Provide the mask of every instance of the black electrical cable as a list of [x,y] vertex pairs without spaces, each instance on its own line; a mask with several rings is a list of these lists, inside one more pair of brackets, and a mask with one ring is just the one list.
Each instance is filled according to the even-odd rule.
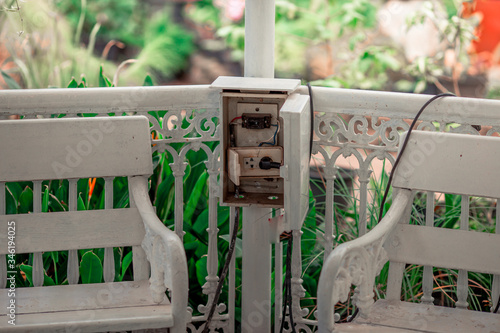
[[394,172],[399,163],[405,149],[409,140],[411,132],[412,132],[415,125],[423,111],[427,108],[427,106],[437,99],[444,97],[456,97],[456,95],[449,93],[442,93],[437,95],[436,95],[429,99],[421,108],[413,120],[409,128],[408,132],[404,141],[402,145],[399,153],[394,164],[391,172],[389,178],[383,198],[380,207],[379,215],[378,220],[380,222],[382,218],[383,212],[383,208],[389,191],[388,191],[391,185],[393,176],[395,172]]
[[206,323],[204,328],[202,332],[204,333],[208,333],[210,328],[210,324],[213,317],[222,288],[223,284],[228,272],[229,267],[235,247],[236,241],[239,225],[239,207],[235,207],[235,218],[234,222],[233,231],[227,256],[220,278],[214,297]]
[[[392,181],[395,170],[399,163],[402,155],[405,150],[411,134],[415,125],[418,120],[420,116],[427,107],[429,105],[434,101],[440,98],[445,97],[456,97],[456,95],[449,93],[441,93],[430,98],[421,108],[416,115],[411,124],[408,131],[404,141],[401,147],[398,155],[396,159],[389,177],[382,201],[380,205],[378,220],[379,222],[382,220],[383,210],[388,194]],[[353,314],[346,322],[352,322],[359,312],[359,308],[357,308]]]
[[290,321],[291,331],[294,333],[296,333],[295,326],[293,319],[292,302],[291,279],[291,260],[293,241],[293,234],[289,235],[287,249],[287,254],[285,262],[286,267],[284,299],[282,318],[280,329],[280,333],[283,332],[286,315],[286,311],[288,307]]
[[497,304],[494,311],[493,312],[493,313],[497,313],[500,307],[500,295],[499,298],[497,302]]

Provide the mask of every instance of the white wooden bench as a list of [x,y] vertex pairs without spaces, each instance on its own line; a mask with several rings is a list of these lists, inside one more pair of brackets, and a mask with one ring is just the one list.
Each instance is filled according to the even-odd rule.
[[[3,289],[0,295],[0,332],[79,332],[131,330],[150,328],[170,328],[171,332],[184,333],[189,315],[187,308],[188,294],[187,262],[183,246],[178,236],[166,227],[157,217],[148,197],[148,177],[153,173],[149,121],[143,116],[125,117],[68,118],[56,119],[8,120],[0,122],[0,270],[0,282]],[[9,292],[12,267],[7,269],[5,254],[9,253],[9,239],[8,224],[15,225],[15,254],[33,253],[33,287],[15,288],[15,292]],[[102,176],[105,180],[105,210],[77,211],[77,179]],[[5,215],[5,182],[33,181],[33,212],[29,214]],[[69,212],[41,213],[41,181],[69,179]],[[104,283],[92,284],[79,284],[79,270],[78,249],[105,248],[103,268]],[[43,286],[44,277],[42,251],[68,251],[68,285]],[[134,281],[115,282],[113,247],[132,246]],[[113,209],[113,180],[115,176],[128,176],[131,208]],[[170,291],[170,301],[166,296],[166,289]],[[8,308],[14,300],[15,310]]]
[[[493,309],[497,303],[500,292],[500,230],[497,211],[497,234],[469,231],[469,214],[462,214],[460,230],[434,227],[432,218],[423,226],[408,224],[415,191],[428,191],[434,197],[434,192],[459,194],[463,195],[462,204],[468,205],[468,196],[500,198],[500,138],[429,132],[414,131],[402,156],[401,161],[395,172],[393,182],[394,193],[391,207],[381,222],[364,236],[338,246],[329,256],[323,267],[318,288],[318,310],[319,332],[500,332],[500,314],[489,313],[467,310],[468,280],[467,271],[494,274],[492,295]],[[432,305],[432,267],[458,269],[456,308]],[[401,302],[402,281],[406,264],[424,265],[424,274],[422,303]],[[359,309],[359,315],[350,323],[334,324],[334,306],[339,301],[347,301],[352,284],[356,286],[353,302]],[[386,299],[381,299],[374,303],[374,280],[387,261],[390,261]]]

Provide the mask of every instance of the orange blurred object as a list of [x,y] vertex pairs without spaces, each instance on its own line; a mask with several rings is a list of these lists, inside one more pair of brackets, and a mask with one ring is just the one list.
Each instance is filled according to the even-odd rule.
[[475,0],[472,2],[463,2],[462,16],[465,18],[475,16],[479,18],[480,22],[476,29],[475,34],[477,36],[477,40],[473,40],[470,53],[477,55],[476,61],[487,67],[500,63],[499,51],[500,51],[500,0]]

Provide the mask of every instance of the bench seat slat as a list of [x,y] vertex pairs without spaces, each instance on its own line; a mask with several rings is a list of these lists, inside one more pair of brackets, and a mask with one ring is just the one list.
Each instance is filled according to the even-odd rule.
[[[353,322],[358,323],[370,324],[377,328],[384,327],[388,327],[393,328],[402,332],[410,331],[417,332],[452,332],[459,333],[482,332],[498,332],[500,325],[500,316],[483,312],[423,304],[397,301],[390,301],[381,299],[375,303],[367,319],[363,319],[360,315]],[[336,327],[342,327],[341,324]]]
[[500,234],[494,234],[479,232],[412,225],[398,224],[392,235],[386,242],[384,246],[391,261],[455,269],[465,269],[475,272],[500,274]]
[[51,251],[59,251],[75,249],[84,249],[140,245],[145,235],[144,225],[137,209],[133,208],[63,212],[10,215],[0,216],[0,225],[2,229],[0,235],[0,254],[6,254],[8,250],[8,240],[7,225],[8,221],[15,221],[16,233],[15,243],[16,247],[16,253],[25,253]]
[[9,325],[5,316],[0,316],[0,332],[44,333],[67,332],[98,332],[140,330],[145,327],[152,328],[161,328],[172,327],[174,323],[170,303],[165,305],[130,307],[97,310],[89,310],[71,311],[52,313],[46,313],[24,314],[16,315],[16,326]]
[[[144,306],[155,305],[150,294],[148,279],[139,281],[134,281],[90,284],[66,285],[38,287],[17,288],[15,296],[16,311],[16,315],[25,314],[58,312],[88,310],[99,310],[109,308],[117,308],[137,306]],[[5,304],[0,311],[0,315],[6,315],[7,309],[10,299],[7,292],[0,294],[0,304]],[[164,304],[169,304],[168,298],[164,297]]]

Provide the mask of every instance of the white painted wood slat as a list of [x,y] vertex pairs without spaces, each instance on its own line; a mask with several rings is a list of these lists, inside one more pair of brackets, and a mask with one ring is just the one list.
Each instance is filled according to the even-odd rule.
[[[115,277],[115,267],[114,252],[113,247],[106,247],[104,255],[103,271],[104,281],[107,282],[113,282]],[[114,177],[105,177],[105,209],[108,210],[113,209],[113,183]]]
[[[67,276],[69,284],[77,284],[79,280],[79,265],[78,254],[77,250],[69,250],[68,255],[68,259]],[[77,211],[77,185],[78,179],[70,179],[68,187],[68,205],[69,211]]]
[[[147,256],[144,250],[141,245],[137,245],[132,247],[133,256],[132,261],[134,280],[135,281],[145,280],[149,278],[150,274],[150,265],[147,260]],[[129,196],[130,208],[136,209],[136,205],[132,195],[130,195],[131,191],[131,185],[129,181],[128,185],[129,191]]]
[[[32,274],[33,284],[35,287],[39,287],[43,285],[44,279],[44,273],[42,253],[44,251],[37,247],[32,250],[41,252],[33,252],[33,261]],[[36,213],[41,213],[41,181],[33,181],[33,212]],[[22,238],[17,236],[16,249],[16,253],[20,253],[19,240],[25,237],[20,226],[16,220],[16,234],[24,236]],[[38,228],[34,226],[31,226],[29,233],[37,232],[40,226],[39,224]],[[2,233],[2,237],[8,234],[6,233]],[[26,252],[32,252],[31,250]],[[33,215],[35,214],[28,214]]]
[[333,226],[335,221],[334,200],[335,181],[336,177],[335,174],[325,176],[326,180],[326,186],[325,209],[325,221],[324,248],[324,261],[326,259],[333,249],[333,241],[334,237],[333,230]]
[[[494,311],[497,305],[500,300],[500,274],[493,275],[492,289],[491,293],[492,301],[491,311]],[[500,199],[496,199],[496,225],[495,230],[497,235],[500,235]]]
[[[433,266],[425,265],[424,267],[422,283],[423,295],[421,300],[423,303],[432,304],[434,299],[432,296],[433,288]],[[435,213],[434,215],[435,201],[434,197],[436,192],[427,192],[426,205],[426,218],[425,225],[428,227],[434,227],[434,221]]]
[[[123,246],[140,245],[145,235],[144,226],[137,208],[127,208],[123,209],[103,210],[45,213],[16,215],[16,233],[24,237],[17,237],[16,252],[21,253],[52,251],[60,251],[74,249],[102,248],[108,246],[118,247]],[[6,245],[7,239],[7,221],[11,216],[0,216],[0,226],[4,229],[0,235],[0,254],[4,254],[8,251]]]
[[[387,285],[387,291],[386,298],[392,300],[401,300],[401,295],[402,282],[405,272],[405,263],[395,262],[391,261],[389,267]],[[406,207],[405,207],[399,223],[403,224],[407,224],[409,223],[412,210],[412,203],[416,194],[413,190],[410,194],[410,198]],[[405,193],[408,191],[395,188],[393,192],[393,195],[396,200],[401,193]],[[394,206],[394,200],[393,203]]]
[[500,325],[500,316],[492,315],[488,313],[424,304],[419,304],[408,302],[378,300],[373,307],[368,319],[365,319],[359,316],[353,321],[356,323],[370,323],[376,327],[395,328],[402,332],[406,332],[406,329],[415,332],[454,332],[458,333],[485,332],[497,332]]
[[[457,308],[466,309],[468,306],[467,298],[468,296],[468,271],[464,269],[460,269],[458,273],[457,286],[457,299],[456,306]],[[463,195],[461,197],[461,207],[460,226],[460,230],[468,231],[469,227],[469,214],[470,200],[469,196]]]
[[[473,136],[464,134],[455,134],[417,131],[413,131],[400,163],[394,174],[393,186],[403,188],[425,191],[429,191],[495,198],[498,196],[498,186],[493,186],[492,180],[498,178],[498,170],[500,170],[500,139],[496,137]],[[477,158],[477,151],[488,152],[487,154],[481,154],[481,158]],[[405,133],[400,140],[405,140]]]
[[[500,274],[500,235],[478,232],[473,232],[461,230],[448,229],[411,225],[404,225],[400,224],[396,226],[393,234],[386,242],[384,246],[391,261],[406,263],[425,265],[454,269],[467,269],[471,271],[494,274]],[[463,245],[468,243],[468,247]]]
[[[7,275],[7,265],[6,256],[2,254],[0,256],[0,288],[5,288],[7,280],[6,281]],[[6,204],[5,197],[5,192],[6,188],[4,182],[0,182],[0,215],[5,215]]]
[[171,327],[175,324],[171,309],[171,305],[166,305],[154,305],[133,307],[92,310],[64,311],[66,312],[50,313],[22,314],[16,316],[17,323],[16,326],[9,325],[5,317],[0,316],[0,332],[12,333],[16,332],[29,333],[79,332],[117,332],[141,330],[145,327],[152,328],[162,328]]
[[[79,310],[95,310],[107,308],[116,308],[133,306],[154,305],[149,289],[149,280],[138,281],[86,284],[53,286],[41,287],[17,288],[16,293],[16,314],[35,313],[40,313],[64,311]],[[3,292],[0,296],[0,304],[7,304],[8,300],[8,294]],[[6,308],[2,307],[0,314],[5,315],[7,310]],[[169,304],[168,298],[164,297],[163,304]]]
[[[151,146],[149,130],[149,122],[145,116],[135,116],[133,117],[100,117],[79,119],[78,123],[71,119],[48,119],[6,120],[0,122],[0,132],[2,136],[0,143],[0,150],[2,154],[0,161],[0,181],[20,181],[119,176],[126,176],[152,174]],[[26,155],[30,158],[35,163],[26,163]],[[106,161],[106,167],[102,166],[102,161]],[[20,137],[17,133],[24,133]]]

